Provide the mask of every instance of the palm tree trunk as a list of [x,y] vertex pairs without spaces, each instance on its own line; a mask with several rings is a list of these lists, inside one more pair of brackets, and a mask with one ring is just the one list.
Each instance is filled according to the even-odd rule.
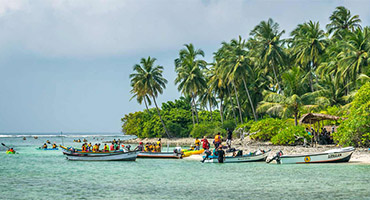
[[151,114],[148,108],[148,106],[146,100],[146,96],[144,97],[144,101],[148,114],[149,112],[149,114],[151,118]]
[[222,124],[223,126],[223,109],[222,98],[220,98],[220,115]]
[[195,99],[194,101],[195,98],[193,94],[192,95],[192,100],[194,107],[194,112],[195,110],[197,124],[199,124],[199,120],[198,113],[196,108]]
[[273,71],[275,79],[277,82],[279,92],[280,90],[281,92],[281,90],[278,78],[277,77],[276,71],[274,66],[272,66]]
[[243,124],[243,118],[242,120],[243,115],[242,117],[241,107],[239,102],[237,90],[233,79],[232,84],[233,85],[236,98],[239,111],[239,113],[241,124]]
[[236,116],[233,103],[230,91],[229,87],[227,86],[228,91],[230,100],[232,107],[233,114],[236,126],[237,126],[238,123],[237,122]]
[[157,111],[158,114],[162,124],[164,128],[166,135],[167,133],[168,138],[171,138],[170,134],[168,132],[163,120],[162,120],[159,109],[157,105],[155,97],[152,95],[153,100],[155,104]]
[[195,126],[194,111],[192,101],[191,104],[191,113],[192,115],[193,127]]
[[213,121],[212,113],[211,102],[209,100],[210,113],[211,117],[211,121]]
[[243,76],[242,78],[246,92],[247,92],[247,94],[251,107],[254,117],[255,121],[256,121],[258,120],[256,115],[253,103],[250,96],[249,91],[247,87],[246,82]]

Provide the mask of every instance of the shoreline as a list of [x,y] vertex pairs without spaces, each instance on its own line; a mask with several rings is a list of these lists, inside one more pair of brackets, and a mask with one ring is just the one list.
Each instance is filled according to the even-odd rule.
[[[258,149],[271,150],[268,157],[269,158],[274,157],[275,153],[281,150],[285,154],[295,154],[314,153],[323,152],[331,149],[340,148],[339,146],[333,145],[318,145],[315,147],[291,146],[273,145],[269,142],[262,142],[251,140],[247,137],[242,140],[238,138],[232,140],[232,147],[238,149],[243,150],[244,153],[247,153],[257,151]],[[358,164],[370,164],[370,151],[366,148],[356,148],[353,154],[349,163]],[[161,138],[163,149],[169,144],[169,146],[183,146],[188,147],[193,144],[194,144],[195,138],[170,138],[172,139],[165,138]],[[158,138],[145,138],[143,139],[138,138],[122,141],[120,143],[129,144],[137,144],[142,141],[144,144],[148,142],[152,143],[158,141]],[[212,149],[213,147],[213,139],[209,139],[207,137]],[[192,160],[197,158],[192,156],[184,159],[188,159]],[[224,145],[227,143],[223,140],[222,144]]]

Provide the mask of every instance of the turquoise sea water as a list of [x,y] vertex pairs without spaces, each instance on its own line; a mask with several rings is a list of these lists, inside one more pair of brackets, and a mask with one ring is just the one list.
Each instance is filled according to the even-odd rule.
[[[0,199],[136,199],[273,199],[370,199],[370,165],[352,164],[282,165],[259,163],[214,164],[210,163],[204,164],[198,161],[180,160],[138,159],[134,162],[75,162],[66,160],[61,151],[42,151],[34,149],[48,139],[52,142],[62,143],[61,138],[51,137],[40,137],[36,140],[30,137],[25,141],[20,137],[1,137],[0,142],[14,147],[20,154],[6,155],[4,151],[0,151]],[[80,143],[73,143],[73,139],[83,138],[79,136],[71,136],[63,139],[65,144],[80,147]],[[124,139],[123,136],[98,136],[100,142],[102,137],[106,140],[116,138]],[[95,143],[91,136],[87,138],[90,142]]]

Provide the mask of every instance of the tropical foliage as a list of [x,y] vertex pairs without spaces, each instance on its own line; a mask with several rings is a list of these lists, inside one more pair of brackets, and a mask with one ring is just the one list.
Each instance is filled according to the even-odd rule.
[[[304,114],[310,112],[319,112],[339,115],[343,117],[348,117],[341,126],[343,130],[338,132],[334,138],[337,143],[344,145],[370,145],[366,140],[369,136],[365,125],[367,108],[365,101],[360,107],[355,108],[355,99],[360,97],[355,95],[359,88],[370,81],[370,27],[361,25],[361,21],[359,15],[352,15],[350,11],[344,7],[339,6],[329,16],[329,23],[323,26],[319,22],[311,21],[299,23],[288,35],[273,18],[262,21],[253,28],[249,34],[249,38],[237,37],[221,43],[219,48],[213,54],[213,61],[208,63],[203,59],[205,55],[204,51],[197,48],[192,44],[185,44],[174,61],[174,70],[177,75],[174,83],[183,97],[179,101],[186,102],[186,108],[174,107],[168,108],[168,103],[163,104],[161,109],[157,106],[156,97],[163,92],[167,81],[162,76],[163,67],[154,65],[155,58],[150,57],[141,59],[140,63],[134,66],[134,73],[130,75],[133,97],[140,103],[145,102],[146,112],[139,112],[126,115],[123,119],[123,131],[143,137],[166,136],[174,136],[178,137],[212,135],[213,132],[223,129],[226,122],[230,128],[245,127],[257,133],[251,137],[258,140],[270,140],[275,137],[274,144],[291,144],[294,137],[305,137],[300,128],[291,127],[298,124],[298,119]],[[157,113],[148,107],[154,102]],[[138,127],[127,128],[132,124],[138,123]],[[151,125],[139,126],[151,120]],[[352,135],[344,134],[348,128]],[[288,133],[288,131],[296,131],[296,134]],[[131,118],[137,122],[131,122]]]

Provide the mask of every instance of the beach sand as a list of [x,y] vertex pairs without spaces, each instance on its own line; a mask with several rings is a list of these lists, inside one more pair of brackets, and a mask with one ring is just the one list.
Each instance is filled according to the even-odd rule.
[[[332,149],[340,148],[339,146],[333,145],[318,145],[315,147],[291,146],[273,145],[269,142],[260,142],[249,139],[249,136],[244,139],[234,139],[232,142],[232,147],[238,149],[243,150],[244,154],[247,153],[256,151],[260,149],[268,150],[271,149],[268,158],[273,157],[277,152],[281,150],[285,154],[297,154],[314,153],[323,152]],[[350,163],[365,164],[370,164],[370,151],[366,148],[356,148],[356,149],[351,158]],[[166,147],[168,143],[171,146],[181,146],[186,148],[194,144],[194,138],[171,138],[173,139],[161,138],[162,146]],[[151,138],[141,139],[137,138],[132,140],[122,141],[123,143],[128,144],[137,144],[141,142],[145,143],[150,142],[152,143],[157,141],[157,138]],[[183,158],[189,160],[201,160],[203,156],[199,155],[193,155],[185,158]],[[213,148],[213,139],[208,139],[211,145],[211,148]],[[227,144],[224,141],[223,145]]]

